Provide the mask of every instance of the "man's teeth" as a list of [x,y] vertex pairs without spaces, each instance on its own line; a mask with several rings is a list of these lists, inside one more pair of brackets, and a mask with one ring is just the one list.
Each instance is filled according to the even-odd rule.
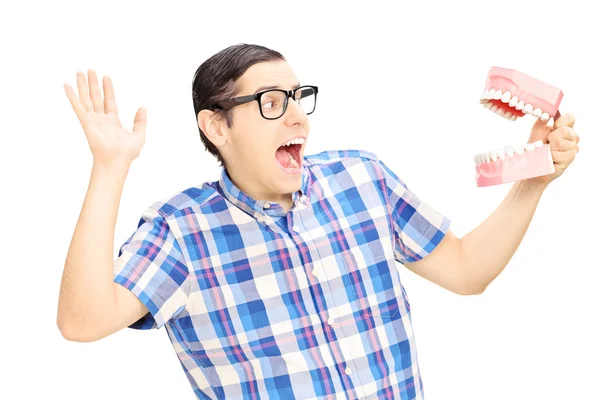
[[507,157],[511,157],[516,154],[521,155],[527,152],[535,151],[538,147],[539,148],[543,146],[542,140],[538,140],[538,141],[524,145],[516,146],[507,146],[487,152],[478,154],[474,156],[474,160],[476,164],[493,161]]
[[512,96],[511,91],[501,92],[503,91],[492,88],[483,92],[480,98],[480,103],[487,108],[496,113],[510,120],[516,120],[517,116],[509,112],[505,112],[489,100],[499,100],[518,110],[532,115],[546,122],[550,117],[548,113],[539,108],[534,108],[532,104],[527,103],[527,104],[516,96]]
[[293,157],[289,152],[288,155],[289,153],[290,162],[291,166],[295,168],[297,168],[299,166],[295,159]]
[[303,138],[296,138],[282,145],[284,146],[288,146],[294,144],[303,144],[305,143],[305,139]]

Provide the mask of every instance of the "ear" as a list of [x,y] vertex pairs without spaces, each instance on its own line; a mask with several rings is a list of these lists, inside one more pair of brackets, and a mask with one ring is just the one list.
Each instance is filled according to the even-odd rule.
[[197,123],[198,121],[198,126],[204,133],[209,140],[218,148],[223,146],[227,140],[226,131],[227,130],[223,129],[225,125],[221,119],[218,114],[210,110],[201,110],[198,114]]

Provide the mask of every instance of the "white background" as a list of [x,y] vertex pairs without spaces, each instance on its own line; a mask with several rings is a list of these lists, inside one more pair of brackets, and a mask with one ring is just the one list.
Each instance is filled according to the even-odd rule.
[[75,86],[75,72],[89,68],[112,77],[123,123],[131,128],[135,110],[142,105],[148,108],[147,143],[128,174],[116,227],[115,250],[134,231],[142,211],[156,199],[204,181],[219,179],[216,161],[203,149],[195,122],[191,94],[192,74],[203,61],[222,48],[241,42],[262,44],[283,52],[302,82],[320,86],[318,108],[313,117],[307,154],[327,149],[360,148],[377,153],[420,197],[452,219],[452,230],[460,237],[479,225],[498,205],[511,186],[475,187],[473,154],[509,144],[525,144],[533,118],[511,122],[496,116],[478,105],[486,75],[491,65],[517,69],[561,88],[566,93],[560,110],[575,114],[581,149],[574,163],[545,193],[524,241],[501,276],[480,296],[462,297],[446,291],[400,268],[410,299],[427,399],[600,399],[598,305],[600,301],[598,247],[600,216],[598,209],[598,94],[600,90],[599,26],[597,16],[583,1],[406,2],[393,6],[369,0],[369,7],[350,6],[348,2],[250,2],[246,3],[138,1],[114,2],[102,1],[5,2],[0,10],[0,111],[2,200],[2,278],[1,283],[0,399],[20,399],[195,398],[164,331],[122,331],[98,342],[83,344],[64,341],[55,324],[58,293],[65,257],[88,185],[92,158],[85,137],[63,90],[63,82]]

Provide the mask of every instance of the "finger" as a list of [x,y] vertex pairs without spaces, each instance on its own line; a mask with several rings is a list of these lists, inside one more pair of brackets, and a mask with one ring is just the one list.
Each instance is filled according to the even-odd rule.
[[567,140],[573,141],[577,141],[578,136],[574,129],[569,126],[563,126],[559,128],[552,131],[548,136],[548,138],[549,142],[550,142],[563,138]]
[[147,118],[146,114],[146,110],[145,107],[141,107],[136,113],[133,128],[133,132],[140,135],[145,136]]
[[562,165],[566,165],[573,161],[574,158],[578,151],[578,146],[575,147],[567,151],[552,151],[552,155],[553,161],[556,164]]
[[84,105],[80,101],[77,96],[73,88],[69,84],[64,84],[63,86],[65,90],[67,96],[80,122],[83,122],[84,116],[87,111]]
[[577,142],[574,140],[569,140],[562,138],[558,138],[558,139],[551,141],[549,145],[551,150],[564,151],[568,151],[578,146]]
[[547,125],[547,121],[543,121],[537,117],[534,122],[531,131],[530,139],[529,137],[530,142],[534,142],[540,140],[545,144],[548,143],[548,136],[551,131],[551,127]]
[[114,113],[118,116],[118,111],[116,103],[114,92],[114,88],[110,77],[105,75],[103,79],[104,97],[104,102],[105,112],[110,113]]
[[568,126],[572,128],[574,127],[575,120],[573,115],[571,114],[563,114],[565,115],[561,115],[555,122],[554,125],[554,129],[557,129],[564,126]]
[[102,97],[99,86],[96,73],[94,70],[90,69],[89,68],[88,73],[89,87],[90,95],[93,106],[95,112],[104,112],[104,108],[103,104]]
[[82,72],[77,72],[77,84],[79,95],[80,100],[83,105],[88,112],[93,110],[93,106],[90,98],[87,84],[85,76]]

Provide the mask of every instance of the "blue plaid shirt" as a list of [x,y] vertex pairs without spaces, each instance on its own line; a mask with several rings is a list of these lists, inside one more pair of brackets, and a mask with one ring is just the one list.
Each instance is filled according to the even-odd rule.
[[293,195],[293,206],[287,213],[277,204],[252,199],[237,188],[223,171],[220,180],[184,190],[155,203],[143,213],[137,229],[122,246],[114,266],[115,281],[132,291],[148,307],[149,313],[130,327],[140,329],[160,328],[164,325],[197,399],[423,399],[423,386],[417,361],[409,303],[396,264],[418,260],[432,251],[447,231],[450,221],[423,202],[374,154],[359,150],[325,151],[304,158],[301,189]]

